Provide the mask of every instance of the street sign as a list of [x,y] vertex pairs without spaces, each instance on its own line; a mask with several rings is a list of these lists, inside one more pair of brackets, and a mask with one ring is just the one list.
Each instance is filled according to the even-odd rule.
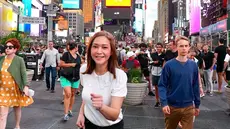
[[49,7],[49,5],[43,5],[43,11],[47,11]]
[[55,17],[56,15],[56,11],[49,11],[48,9],[47,14],[47,16]]
[[19,19],[19,23],[30,24],[45,24],[45,17],[28,17],[20,16]]

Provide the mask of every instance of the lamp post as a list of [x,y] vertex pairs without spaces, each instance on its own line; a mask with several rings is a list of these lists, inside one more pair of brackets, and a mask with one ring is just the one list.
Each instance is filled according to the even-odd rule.
[[19,30],[19,25],[20,13],[20,6],[18,6],[18,10],[17,21],[17,28],[16,35],[18,38]]

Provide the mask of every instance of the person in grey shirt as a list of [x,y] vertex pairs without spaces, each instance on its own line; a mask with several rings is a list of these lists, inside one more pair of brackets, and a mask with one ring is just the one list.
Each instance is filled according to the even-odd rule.
[[42,64],[45,60],[45,69],[46,79],[47,91],[49,91],[50,89],[50,73],[51,71],[52,79],[51,88],[51,93],[54,93],[55,91],[55,81],[57,73],[56,68],[59,66],[57,66],[60,62],[60,57],[58,52],[59,51],[52,46],[54,46],[53,41],[49,41],[48,45],[48,49],[45,50],[42,56],[41,60],[40,67],[42,67]]

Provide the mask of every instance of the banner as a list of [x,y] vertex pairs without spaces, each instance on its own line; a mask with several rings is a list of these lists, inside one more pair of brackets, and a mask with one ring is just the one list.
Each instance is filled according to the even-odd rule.
[[5,31],[11,31],[12,29],[13,14],[13,12],[12,8],[11,8],[7,6],[3,5],[3,9],[2,12],[3,10],[2,17],[2,30]]
[[[31,2],[33,1],[29,0],[22,0],[24,4],[24,16],[26,16],[30,17],[31,15],[31,11],[32,3]],[[30,28],[31,28],[30,24],[25,24],[24,27],[24,32],[26,33],[30,33]]]

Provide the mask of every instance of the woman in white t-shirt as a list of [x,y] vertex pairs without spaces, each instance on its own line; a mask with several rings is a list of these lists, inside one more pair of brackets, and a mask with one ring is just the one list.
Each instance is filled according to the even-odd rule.
[[226,74],[225,73],[226,77],[225,75],[225,82],[226,80],[227,84],[230,79],[230,63],[229,65],[230,61],[230,47],[227,48],[227,53],[224,60],[224,70]]
[[91,39],[87,53],[87,64],[83,65],[80,70],[80,80],[83,87],[82,96],[83,101],[80,109],[78,119],[76,123],[78,127],[88,129],[96,129],[102,127],[107,127],[107,129],[123,129],[124,124],[123,119],[122,111],[121,107],[124,99],[127,94],[127,77],[125,73],[121,70],[117,68],[117,58],[115,46],[115,40],[113,36],[109,33],[105,31],[102,31],[95,34]]

